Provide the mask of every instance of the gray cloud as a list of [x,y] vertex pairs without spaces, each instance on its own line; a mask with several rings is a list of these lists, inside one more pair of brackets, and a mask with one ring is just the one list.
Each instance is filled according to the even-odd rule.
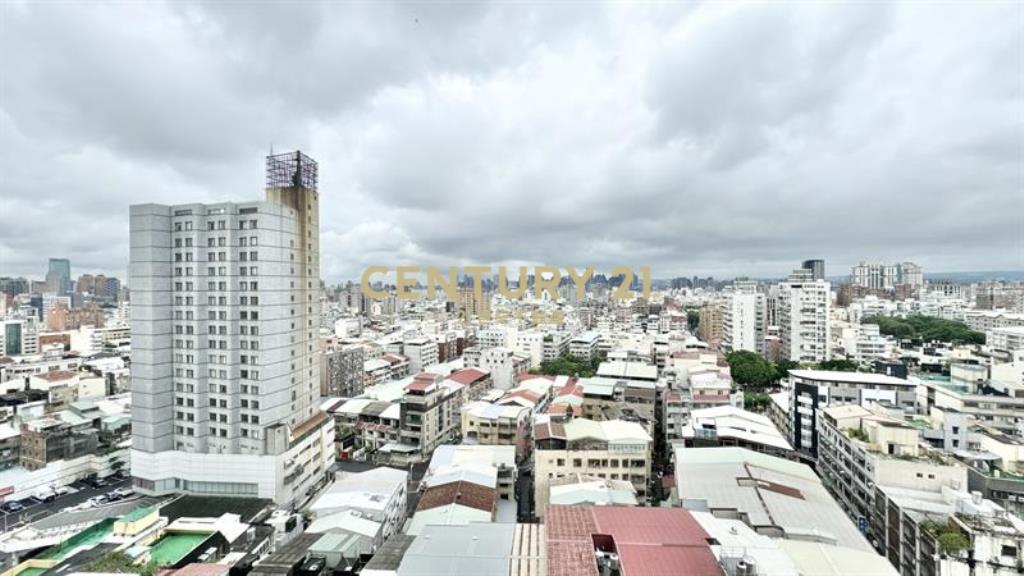
[[355,278],[366,264],[546,263],[578,266],[651,265],[655,274],[782,275],[801,258],[825,257],[832,274],[861,259],[916,259],[933,270],[1024,269],[1024,55],[1024,8],[1014,3],[981,5],[700,3],[688,5],[415,3],[175,3],[163,4],[81,4],[3,3],[0,14],[0,274],[44,275],[47,256],[69,256],[76,270],[123,274],[127,258],[127,206],[132,203],[237,200],[260,196],[262,156],[269,149],[303,148],[321,161],[323,274],[328,281]]

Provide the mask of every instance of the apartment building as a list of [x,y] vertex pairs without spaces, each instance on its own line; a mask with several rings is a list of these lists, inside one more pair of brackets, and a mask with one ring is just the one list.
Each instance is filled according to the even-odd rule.
[[130,255],[133,427],[132,470],[136,490],[152,495],[176,492],[266,497],[287,505],[321,482],[333,458],[333,426],[318,409],[320,385],[319,337],[320,311],[319,223],[316,161],[297,152],[266,157],[266,200],[259,202],[175,205],[140,204],[130,208]]
[[1012,327],[1019,327],[1024,326],[1024,313],[988,310],[979,310],[975,311],[969,311],[964,314],[964,321],[967,326],[973,330],[986,333],[990,330],[997,328]]
[[723,335],[723,308],[721,302],[706,302],[701,308],[699,314],[698,337],[714,349],[720,345]]
[[645,501],[649,492],[648,484],[650,479],[652,438],[643,427],[635,423],[611,420],[599,422],[582,418],[576,418],[568,422],[548,420],[539,421],[534,427],[534,492],[535,514],[540,517],[544,516],[549,500],[549,490],[552,479],[574,474],[581,474],[604,479],[629,481],[636,490],[638,500]]
[[939,492],[944,486],[962,490],[967,487],[967,469],[958,462],[922,446],[920,429],[903,420],[891,417],[876,406],[850,405],[824,407],[818,420],[819,431],[818,470],[823,482],[836,497],[848,515],[867,534],[876,541],[883,540],[882,526],[871,524],[877,485]]
[[528,358],[517,355],[510,349],[505,347],[491,348],[485,348],[471,347],[466,350],[464,356],[466,368],[478,368],[490,374],[495,388],[503,390],[509,390],[514,386],[517,376],[528,371],[530,362]]
[[722,333],[721,348],[725,353],[743,350],[755,352],[763,352],[765,329],[765,294],[758,292],[756,282],[736,280],[730,290],[726,291],[722,301]]
[[553,360],[569,353],[569,345],[571,337],[567,332],[557,331],[553,331],[545,334],[542,343],[542,361]]
[[876,546],[899,571],[902,576],[1011,576],[1019,573],[1024,565],[1021,552],[1024,548],[1024,521],[983,497],[977,492],[972,493],[947,487],[934,491],[878,486],[875,495],[872,524],[879,527]]
[[913,412],[917,404],[917,386],[915,382],[880,374],[815,370],[789,370],[791,384],[790,393],[791,443],[804,457],[812,460],[817,457],[818,435],[818,420],[821,410],[828,406],[848,404],[864,405],[870,403],[876,403],[908,412]]
[[568,351],[570,355],[584,359],[591,359],[597,356],[598,351],[601,340],[600,334],[596,332],[585,332],[572,338],[569,342]]
[[856,286],[872,289],[887,290],[893,290],[898,286],[905,285],[916,288],[924,285],[922,266],[909,262],[904,262],[892,264],[862,262],[851,269],[851,283]]
[[813,280],[808,270],[796,270],[786,281],[779,284],[778,310],[780,333],[780,356],[796,362],[807,363],[818,363],[829,359],[831,336],[830,328],[831,286],[827,281]]
[[[365,347],[356,343],[347,345],[336,345],[324,350],[321,356],[321,395],[334,397],[351,398],[360,395],[365,387],[364,369],[365,357]],[[380,374],[370,376],[376,384]]]
[[42,469],[49,463],[61,460],[69,460],[94,453],[98,445],[98,432],[92,427],[91,422],[73,418],[70,422],[58,416],[35,419],[23,424],[21,430],[19,465],[30,471]]
[[[551,395],[551,390],[555,382],[547,377],[527,378],[517,386],[506,392],[496,389],[492,391],[492,397],[470,402],[464,405],[461,410],[461,433],[464,441],[484,445],[500,445],[515,446],[518,461],[525,459],[530,448],[530,429],[533,414],[538,413],[546,407]],[[558,377],[563,381],[568,380],[564,377]]]
[[47,411],[52,412],[62,410],[78,399],[78,390],[81,379],[79,373],[70,371],[52,371],[30,376],[28,380],[29,388],[47,392]]
[[971,423],[977,423],[997,430],[1006,434],[1015,435],[1024,418],[1024,391],[1011,385],[1001,385],[989,379],[987,367],[963,364],[953,364],[950,368],[950,377],[930,377],[917,380],[918,401],[922,412],[930,414],[934,410],[950,410],[967,415]]
[[410,373],[416,373],[421,372],[438,363],[438,350],[437,343],[431,338],[421,336],[407,339],[403,343],[403,355],[408,358]]
[[1024,326],[1007,326],[1003,327],[989,329],[986,333],[986,345],[994,350],[1008,354],[1018,351],[1024,350]]

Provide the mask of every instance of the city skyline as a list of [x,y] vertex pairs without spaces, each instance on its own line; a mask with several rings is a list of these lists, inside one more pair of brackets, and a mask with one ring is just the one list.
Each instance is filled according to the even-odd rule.
[[[491,264],[650,265],[655,276],[782,277],[804,258],[824,258],[835,271],[863,260],[914,261],[934,272],[1023,269],[1020,181],[1022,89],[1006,71],[1023,69],[1018,43],[1024,9],[1019,5],[805,5],[725,4],[587,7],[390,5],[298,6],[141,5],[128,7],[7,4],[2,8],[9,32],[1,41],[6,80],[0,122],[1,167],[0,266],[4,275],[36,275],[48,256],[66,257],[85,270],[124,277],[128,259],[127,207],[142,195],[167,203],[243,200],[260,191],[260,158],[272,150],[302,149],[321,160],[322,167],[324,279],[330,283],[353,279],[371,263],[434,265]],[[295,60],[305,65],[285,84],[277,76]],[[346,32],[377,29],[377,38]],[[829,35],[815,32],[827,20]]]

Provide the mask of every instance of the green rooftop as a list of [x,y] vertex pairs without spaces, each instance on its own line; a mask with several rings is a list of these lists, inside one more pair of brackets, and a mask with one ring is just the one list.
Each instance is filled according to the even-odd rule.
[[138,508],[121,517],[120,521],[127,522],[134,522],[139,520],[150,514],[154,511],[154,507],[145,507],[141,508]]
[[101,542],[111,533],[115,518],[108,518],[97,523],[83,531],[78,533],[62,543],[51,547],[44,551],[39,557],[40,559],[51,560],[62,560],[71,552],[80,547],[91,547]]
[[158,566],[171,566],[180,561],[210,536],[210,533],[172,532],[166,534],[151,546],[150,557]]

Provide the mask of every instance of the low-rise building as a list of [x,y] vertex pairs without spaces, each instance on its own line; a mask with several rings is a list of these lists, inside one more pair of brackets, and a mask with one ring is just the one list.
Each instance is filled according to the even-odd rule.
[[587,506],[552,506],[545,520],[547,531],[547,556],[552,576],[598,576],[612,574],[623,576],[658,576],[672,574],[684,574],[688,576],[722,576],[723,571],[709,546],[709,536],[686,510],[675,508],[643,508]]
[[596,332],[586,332],[577,335],[569,340],[568,351],[569,355],[579,358],[587,360],[593,359],[597,356],[601,338],[600,334]]
[[535,515],[543,517],[548,504],[550,482],[555,478],[575,474],[581,474],[605,479],[629,481],[634,487],[641,502],[645,501],[649,493],[648,484],[650,479],[652,438],[640,424],[613,420],[600,422],[582,418],[576,418],[568,422],[542,421],[534,426],[534,463]]
[[682,428],[681,438],[685,446],[691,447],[737,446],[786,458],[793,457],[793,450],[787,439],[783,437],[769,418],[732,406],[694,410],[691,415],[690,422]]
[[365,535],[371,539],[373,549],[381,546],[386,539],[400,530],[406,518],[408,472],[384,466],[357,473],[338,472],[333,484],[308,507],[314,521],[305,529],[309,532],[344,534],[349,533]]
[[675,445],[675,478],[678,497],[685,508],[696,511],[709,512],[718,517],[740,519],[758,533],[770,537],[814,542],[866,551],[872,551],[870,544],[847,517],[810,467],[793,461],[741,448],[727,447],[703,448],[688,448]]

